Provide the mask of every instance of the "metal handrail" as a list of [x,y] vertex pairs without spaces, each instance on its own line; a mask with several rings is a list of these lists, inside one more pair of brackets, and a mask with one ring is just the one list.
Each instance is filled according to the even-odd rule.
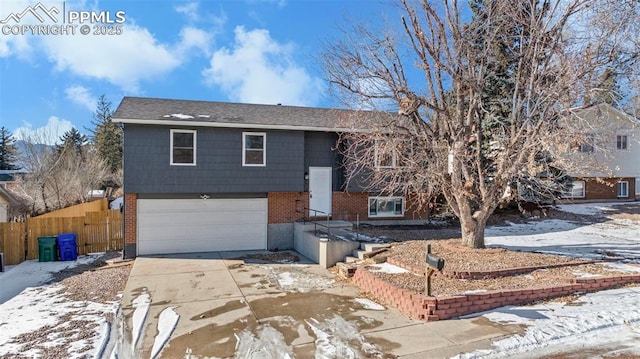
[[[298,204],[302,200],[296,200],[296,213],[302,213],[303,215],[302,219],[305,224],[309,222],[314,224],[314,233],[318,234],[317,233],[317,226],[325,227],[328,235],[330,234],[330,223],[329,225],[330,218],[330,214],[326,212],[314,209],[307,207],[303,207],[300,211],[298,208]],[[318,214],[324,214],[326,217],[326,225],[315,220],[311,220],[307,218],[306,213],[311,212],[315,213],[313,217],[318,217]]]

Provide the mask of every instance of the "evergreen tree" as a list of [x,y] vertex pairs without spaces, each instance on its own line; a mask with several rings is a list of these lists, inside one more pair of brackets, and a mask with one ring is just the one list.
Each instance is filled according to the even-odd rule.
[[72,128],[61,136],[60,141],[62,143],[56,146],[58,153],[60,153],[66,148],[74,149],[77,154],[82,154],[83,147],[87,144],[88,140],[87,136],[80,133],[76,128]]
[[17,170],[20,168],[16,165],[17,159],[17,149],[15,144],[15,140],[13,136],[9,130],[3,126],[4,127],[0,127],[0,170]]
[[[482,86],[483,107],[477,110],[481,125],[480,142],[480,156],[483,160],[487,175],[496,170],[495,160],[502,149],[498,144],[504,135],[503,131],[510,126],[511,122],[517,115],[513,113],[511,97],[516,89],[516,71],[526,71],[518,68],[519,48],[530,42],[530,29],[521,23],[516,23],[511,19],[497,19],[492,15],[500,4],[492,0],[474,0],[469,3],[473,16],[467,28],[473,39],[477,51],[488,55],[483,58],[477,58],[478,63],[473,65],[478,68],[484,68],[486,72]],[[571,178],[561,169],[556,166],[549,151],[542,149],[530,155],[540,172],[531,174],[529,169],[523,169],[514,180],[511,187],[518,188],[519,199],[536,202],[544,202],[560,197],[570,184]],[[520,17],[525,18],[532,13],[543,13],[547,10],[536,2],[524,2],[520,6]],[[512,36],[499,38],[501,41],[486,41],[490,32],[509,33]],[[490,17],[494,21],[487,21]]]
[[123,137],[122,130],[119,125],[115,123],[111,120],[112,116],[111,103],[103,94],[98,100],[97,107],[94,117],[92,135],[91,141],[99,157],[104,161],[111,173],[115,173],[122,168],[122,147]]

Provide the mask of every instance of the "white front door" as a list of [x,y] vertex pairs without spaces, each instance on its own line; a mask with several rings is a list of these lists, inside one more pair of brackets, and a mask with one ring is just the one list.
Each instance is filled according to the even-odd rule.
[[323,217],[331,215],[332,207],[332,167],[309,167],[309,205],[310,209],[309,214],[310,217]]

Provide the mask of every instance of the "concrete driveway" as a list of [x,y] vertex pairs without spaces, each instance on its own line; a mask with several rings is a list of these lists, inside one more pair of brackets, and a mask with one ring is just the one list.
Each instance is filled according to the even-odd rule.
[[[392,308],[384,308],[362,297],[358,288],[343,282],[336,282],[331,274],[295,252],[219,252],[142,258],[136,259],[122,299],[123,328],[118,357],[148,358],[152,357],[175,358],[235,357],[240,358],[342,358],[375,357],[438,358],[489,347],[492,340],[521,331],[521,327],[496,325],[482,319],[456,320],[426,323],[406,318]],[[298,258],[297,262],[286,262]]]

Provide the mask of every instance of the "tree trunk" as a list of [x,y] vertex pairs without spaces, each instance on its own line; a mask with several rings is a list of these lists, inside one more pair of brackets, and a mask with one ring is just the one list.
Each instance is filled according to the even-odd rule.
[[484,238],[484,234],[486,225],[486,220],[478,220],[470,216],[460,216],[461,231],[462,237],[462,245],[473,248],[485,248]]

